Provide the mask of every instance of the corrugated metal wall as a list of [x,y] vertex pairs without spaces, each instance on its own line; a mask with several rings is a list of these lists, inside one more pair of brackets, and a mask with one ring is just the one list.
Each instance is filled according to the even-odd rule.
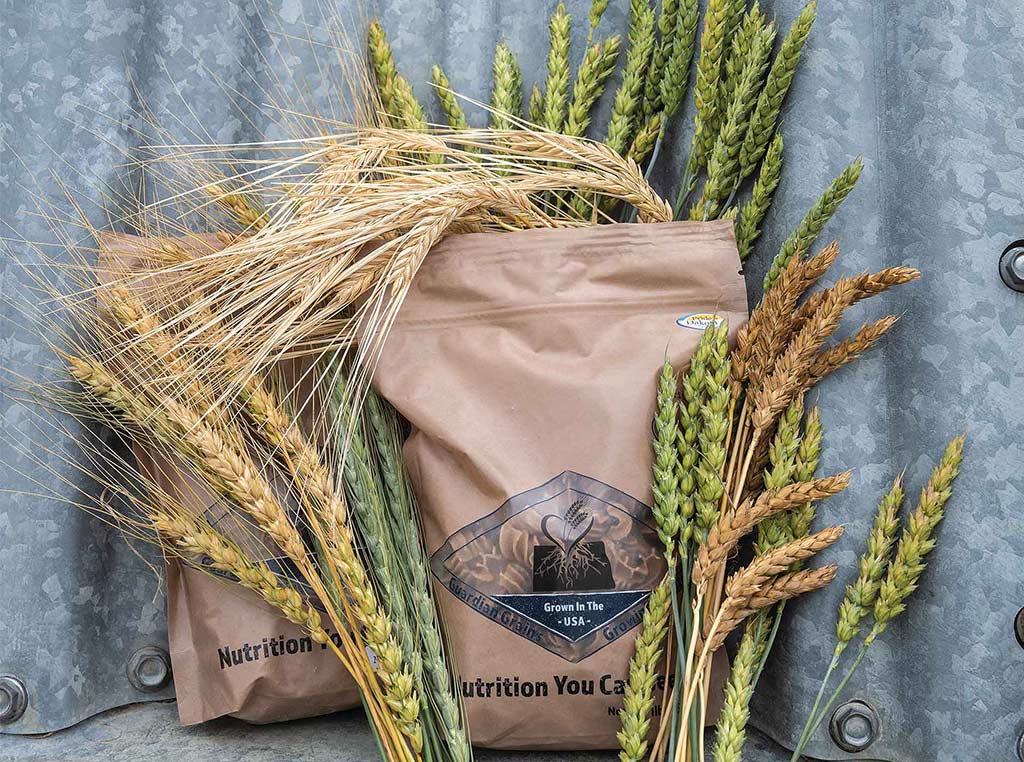
[[[1024,721],[1024,653],[1013,637],[1013,618],[1024,602],[1021,413],[1024,297],[1002,285],[995,266],[1005,244],[1024,235],[1024,16],[1017,1],[821,0],[818,19],[784,117],[787,169],[748,281],[754,298],[768,259],[829,180],[858,153],[867,161],[863,179],[822,238],[839,237],[845,251],[837,271],[849,273],[901,262],[921,268],[924,278],[860,311],[865,320],[892,310],[905,316],[883,347],[824,385],[820,398],[826,430],[825,471],[857,466],[853,489],[823,507],[823,520],[846,523],[849,531],[832,554],[850,574],[877,498],[904,465],[916,490],[948,437],[971,425],[968,459],[938,550],[908,615],[885,635],[848,691],[878,708],[883,732],[866,754],[845,755],[820,731],[811,752],[826,759],[1010,759]],[[322,105],[331,93],[304,42],[265,33],[264,24],[304,38],[325,21],[321,2],[247,3],[18,0],[4,4],[0,23],[1,217],[15,237],[54,242],[48,223],[32,215],[31,193],[58,194],[53,171],[93,203],[86,212],[99,225],[106,214],[94,180],[124,186],[123,152],[147,140],[130,114],[138,106],[132,82],[181,141],[199,123],[213,141],[239,141],[282,134],[272,116],[241,119],[224,90],[257,100],[279,72]],[[0,730],[20,735],[64,728],[109,707],[172,695],[137,691],[126,678],[126,664],[137,649],[165,643],[164,605],[155,577],[115,531],[39,493],[54,488],[70,498],[73,484],[59,484],[35,459],[56,465],[54,458],[30,444],[39,438],[15,377],[59,378],[45,341],[12,304],[29,296],[25,274],[7,258],[1,272],[5,319],[0,328],[4,388],[0,528],[0,673],[16,675],[28,689],[28,712]],[[494,44],[504,38],[519,54],[527,83],[543,79],[547,17],[555,2],[513,4],[451,0],[393,0],[373,5],[390,32],[400,65],[424,102],[431,102],[427,76],[431,62],[443,63],[456,90],[486,101]],[[754,724],[785,744],[793,740],[829,656],[839,586],[792,607],[756,702]],[[781,0],[763,5],[787,27],[801,3]],[[615,0],[603,23],[624,30],[628,3]],[[370,10],[341,6],[353,32]],[[570,13],[583,23],[588,3],[569,0]],[[274,44],[293,48],[282,73]],[[32,260],[26,246],[12,243],[15,257]]]

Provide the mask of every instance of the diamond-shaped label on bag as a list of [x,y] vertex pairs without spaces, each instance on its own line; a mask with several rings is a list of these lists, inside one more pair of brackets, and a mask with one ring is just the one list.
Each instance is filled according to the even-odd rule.
[[432,571],[449,592],[477,613],[571,662],[579,662],[633,629],[641,621],[645,602],[666,571],[650,508],[632,496],[593,478],[568,470],[541,485],[511,497],[497,509],[454,533],[431,557]]

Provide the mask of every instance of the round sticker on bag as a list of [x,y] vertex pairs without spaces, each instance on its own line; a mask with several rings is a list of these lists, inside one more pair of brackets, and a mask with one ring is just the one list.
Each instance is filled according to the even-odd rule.
[[676,324],[681,327],[702,331],[712,325],[718,327],[725,319],[713,313],[703,312],[695,312],[677,318]]

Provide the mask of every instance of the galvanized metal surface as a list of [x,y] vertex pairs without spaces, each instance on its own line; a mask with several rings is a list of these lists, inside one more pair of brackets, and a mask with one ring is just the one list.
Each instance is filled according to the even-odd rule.
[[[44,737],[0,736],[0,762],[54,762],[67,759],[83,762],[278,762],[366,762],[377,758],[373,741],[360,712],[348,712],[332,716],[272,725],[253,726],[232,720],[218,720],[205,725],[182,728],[177,725],[174,707],[164,702],[122,708],[97,716],[63,732]],[[616,753],[559,753],[497,752],[477,751],[475,759],[479,762],[613,762],[618,759]],[[790,753],[753,730],[744,759],[750,762],[787,762]]]
[[[967,460],[937,551],[907,614],[875,645],[847,693],[877,708],[883,732],[865,753],[845,754],[821,728],[809,750],[815,758],[914,761],[1011,759],[1024,723],[1024,653],[1014,637],[1014,618],[1024,601],[1023,429],[1024,353],[1020,352],[1024,296],[1003,286],[997,263],[1006,244],[1024,235],[1024,19],[1018,0],[820,0],[819,18],[784,118],[787,168],[748,280],[753,298],[770,256],[832,176],[859,153],[867,163],[860,185],[822,237],[843,242],[837,275],[904,262],[921,268],[923,279],[859,311],[857,321],[893,311],[905,316],[881,348],[824,384],[819,397],[826,429],[825,471],[857,466],[852,490],[823,506],[821,521],[846,523],[848,533],[830,555],[851,576],[878,495],[903,466],[913,495],[948,438],[970,424]],[[52,240],[46,223],[30,214],[27,187],[55,196],[60,190],[46,173],[54,169],[97,205],[85,207],[96,223],[103,222],[101,195],[75,172],[84,169],[115,185],[124,180],[118,149],[140,142],[128,113],[133,81],[158,113],[191,119],[181,99],[214,141],[235,141],[285,134],[273,115],[255,114],[251,125],[234,111],[224,87],[256,100],[273,75],[265,60],[275,40],[261,31],[263,17],[303,39],[322,20],[318,0],[239,3],[43,0],[7,0],[0,21],[1,218],[29,240]],[[32,459],[55,460],[33,446],[33,420],[6,374],[2,433],[8,442],[0,469],[0,563],[0,673],[16,675],[28,688],[28,710],[2,732],[33,733],[65,727],[112,706],[171,696],[170,688],[150,695],[131,687],[125,665],[138,648],[165,644],[163,605],[156,579],[114,530],[34,493],[57,482]],[[373,5],[392,35],[400,65],[428,103],[427,67],[437,60],[446,66],[456,90],[486,101],[494,43],[502,37],[519,53],[527,82],[542,80],[549,6],[449,0],[386,0]],[[326,734],[336,754],[361,753],[353,719],[253,729],[227,722],[196,730],[176,730],[169,708],[116,713],[41,741],[3,740],[0,752],[51,760],[86,747],[115,760],[142,757],[145,737],[165,739],[166,759],[185,748],[189,759],[257,758],[258,748],[278,743],[277,756],[313,759],[312,734]],[[788,746],[793,744],[829,655],[839,585],[790,608],[754,707],[753,724]],[[0,355],[2,367],[40,379],[59,378],[43,340],[9,303],[26,293],[26,280],[10,262],[3,262]],[[289,70],[315,100],[327,98],[329,86],[293,39]],[[762,4],[786,26],[798,11],[798,0]],[[606,27],[624,29],[627,2],[612,2]],[[682,157],[687,136],[679,134],[664,155]],[[568,8],[577,21],[586,17],[587,2],[572,0]],[[169,123],[179,140],[195,139],[178,123]]]

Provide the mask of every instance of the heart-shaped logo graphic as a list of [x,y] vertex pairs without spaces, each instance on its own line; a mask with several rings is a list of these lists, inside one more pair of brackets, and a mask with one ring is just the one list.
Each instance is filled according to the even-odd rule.
[[544,535],[560,549],[563,559],[569,559],[579,544],[594,526],[594,519],[585,508],[586,504],[584,500],[580,499],[572,503],[564,518],[552,513],[543,517],[541,524],[541,529]]

